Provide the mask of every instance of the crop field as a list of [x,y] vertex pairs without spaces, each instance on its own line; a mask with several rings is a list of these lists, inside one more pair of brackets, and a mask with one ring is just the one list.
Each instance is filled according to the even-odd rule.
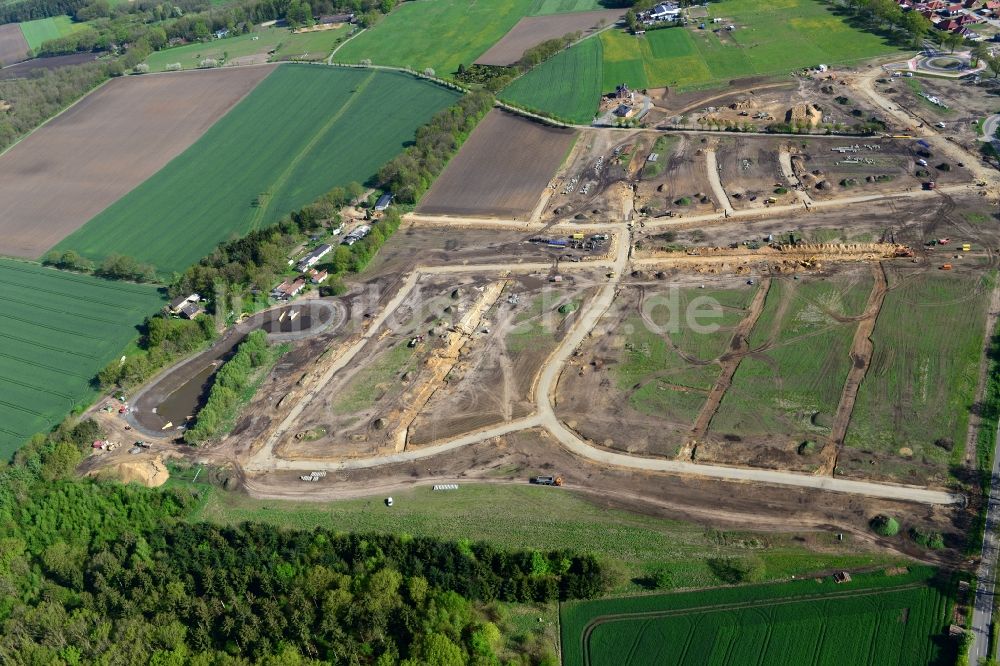
[[[245,99],[180,156],[60,243],[60,249],[73,249],[92,259],[116,253],[132,256],[165,272],[184,270],[230,236],[271,224],[287,213],[310,202],[333,186],[366,180],[413,139],[415,129],[457,98],[455,93],[401,73],[288,64],[279,66]],[[396,113],[405,102],[407,114]]]
[[476,64],[491,65],[509,65],[518,61],[525,51],[547,40],[561,37],[569,33],[578,33],[588,34],[607,25],[613,25],[624,16],[624,12],[619,9],[565,14],[558,14],[523,18],[498,42],[476,60]]
[[74,22],[69,16],[62,15],[20,23],[20,26],[26,41],[32,50],[36,50],[46,41],[57,39],[87,28],[86,24]]
[[837,585],[830,577],[763,586],[726,588],[678,594],[625,598],[563,604],[561,611],[563,662],[566,666],[626,666],[712,664],[732,666],[878,664],[882,666],[922,665],[955,658],[943,653],[952,646],[942,640],[947,602],[931,569],[921,568],[903,575],[890,577],[883,573],[856,574],[853,581]]
[[0,254],[34,259],[158,171],[188,147],[254,87],[271,71],[269,67],[194,72],[154,77],[124,77],[109,81],[0,156]]
[[844,444],[863,456],[842,456],[837,465],[844,471],[861,471],[867,475],[909,482],[925,482],[930,475],[940,482],[949,462],[957,462],[963,455],[970,406],[974,401],[990,290],[996,275],[933,272],[929,274],[910,273],[900,270],[891,277],[889,288],[872,336],[874,348],[871,364],[861,384]]
[[16,63],[27,59],[29,47],[18,24],[5,24],[0,26],[0,67]]
[[24,441],[37,432],[47,431],[76,406],[87,404],[96,396],[90,382],[102,367],[115,358],[138,333],[137,326],[162,303],[162,299],[155,287],[111,281],[49,269],[33,264],[0,259],[0,302],[4,306],[0,324],[0,458],[6,460]]
[[409,67],[418,71],[432,67],[438,76],[449,76],[456,72],[459,64],[469,65],[503,37],[533,5],[533,0],[479,0],[471,4],[466,0],[434,0],[430,1],[402,3],[378,24],[349,42],[336,54],[335,61],[354,64],[368,58],[375,64]]
[[523,219],[530,214],[543,192],[576,140],[576,132],[552,128],[494,109],[478,126],[422,200],[417,210],[422,213],[453,215],[515,216]]
[[614,9],[617,3],[613,0],[534,0],[534,1],[528,14],[532,16],[537,16],[576,12],[584,12],[595,11],[605,9]]
[[871,275],[867,270],[826,279],[795,281],[788,279],[773,279],[762,311],[750,338],[750,348],[757,353],[742,360],[711,424],[711,429],[717,433],[807,439],[813,435],[829,435],[851,364],[850,350],[857,323],[854,319],[863,312],[873,285]]
[[286,59],[294,57],[304,59],[322,59],[329,55],[336,44],[347,35],[346,27],[328,30],[294,34],[286,28],[260,28],[254,32],[205,43],[194,43],[154,52],[145,61],[152,72],[164,71],[169,65],[177,63],[185,70],[197,68],[203,59],[214,59],[223,64],[249,64],[255,62],[267,62],[269,52],[274,50],[276,59]]
[[501,92],[500,99],[530,110],[541,112],[576,124],[590,124],[597,112],[601,95],[603,46],[600,38],[593,37],[561,52],[513,82]]
[[820,64],[842,64],[891,53],[896,50],[879,37],[853,28],[843,18],[833,14],[828,6],[816,0],[788,0],[781,3],[761,3],[755,0],[724,0],[709,5],[710,16],[723,18],[723,25],[736,25],[735,31],[688,28],[672,28],[650,31],[640,38],[618,30],[605,31],[600,37],[604,45],[603,90],[608,91],[623,82],[636,89],[666,87],[682,90],[716,86],[733,79],[785,73],[793,69]]

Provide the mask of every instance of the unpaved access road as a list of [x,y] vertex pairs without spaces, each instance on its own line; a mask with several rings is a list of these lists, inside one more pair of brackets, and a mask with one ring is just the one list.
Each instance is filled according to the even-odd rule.
[[[243,465],[247,471],[262,472],[278,469],[310,471],[322,469],[335,470],[369,468],[421,459],[529,428],[541,426],[554,436],[560,444],[575,455],[603,465],[657,472],[662,472],[734,481],[755,482],[858,494],[880,498],[934,504],[950,504],[962,501],[961,497],[946,492],[914,487],[864,482],[759,469],[735,468],[696,464],[671,460],[642,458],[598,449],[580,438],[560,421],[554,411],[555,388],[565,364],[611,305],[629,264],[631,237],[625,224],[614,227],[617,238],[613,268],[607,282],[585,308],[568,334],[542,367],[535,390],[537,411],[535,415],[415,450],[371,458],[342,461],[280,460],[273,455],[274,445],[280,436],[289,430],[310,400],[319,393],[336,371],[353,358],[399,305],[416,283],[418,272],[411,273],[403,287],[373,322],[363,338],[357,343],[328,370],[308,398],[296,405],[265,445]],[[467,266],[463,270],[476,270]]]
[[707,149],[705,152],[707,176],[715,197],[723,207],[724,211],[724,217],[729,217],[733,215],[734,210],[720,179],[720,169],[716,157],[715,149]]

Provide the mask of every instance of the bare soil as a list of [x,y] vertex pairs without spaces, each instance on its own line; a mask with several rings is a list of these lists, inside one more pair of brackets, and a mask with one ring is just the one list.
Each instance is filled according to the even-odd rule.
[[650,217],[659,217],[667,214],[679,217],[717,212],[722,210],[721,204],[715,199],[707,174],[705,151],[709,146],[708,139],[696,136],[682,135],[673,143],[672,153],[658,156],[658,160],[666,162],[663,172],[654,177],[648,177],[644,172],[637,186],[635,201],[635,210],[644,210]]
[[525,219],[532,212],[542,193],[565,158],[576,138],[576,132],[549,127],[499,110],[492,110],[477,127],[418,206],[417,212],[423,214],[470,216],[477,215]]
[[9,150],[0,160],[0,254],[36,258],[162,167],[189,146],[271,72],[269,67],[198,71],[113,79]]
[[69,55],[35,58],[3,67],[0,71],[0,80],[20,78],[26,78],[34,72],[42,70],[53,70],[94,61],[106,53],[104,52],[95,53],[88,52],[84,53],[74,53]]
[[[721,168],[720,177],[731,204],[735,209],[750,208],[763,208],[769,199],[779,205],[792,204],[796,198],[784,179],[779,162],[778,141],[745,137],[723,138],[716,147],[717,161]],[[778,187],[787,190],[784,194],[779,193]]]
[[30,57],[29,52],[29,47],[24,37],[19,24],[15,23],[0,25],[0,67],[2,67],[26,60]]
[[561,37],[569,33],[579,32],[585,35],[592,33],[601,26],[613,24],[624,16],[624,12],[618,8],[598,11],[572,13],[522,18],[504,37],[476,60],[474,64],[502,66],[510,65],[518,61],[526,50],[538,45],[547,40]]

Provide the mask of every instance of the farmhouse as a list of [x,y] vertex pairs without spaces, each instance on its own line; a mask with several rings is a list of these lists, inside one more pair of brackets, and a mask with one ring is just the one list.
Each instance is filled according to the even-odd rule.
[[328,25],[342,23],[355,23],[356,17],[354,13],[345,13],[341,14],[327,15],[315,17],[316,22],[321,25]]
[[328,276],[328,272],[325,270],[320,270],[312,269],[309,271],[310,281],[314,284],[320,284],[326,280]]
[[189,302],[180,309],[180,315],[187,319],[192,320],[205,311],[196,300],[195,302]]
[[678,5],[672,2],[659,3],[651,9],[640,14],[638,19],[647,24],[666,21],[677,21],[680,17],[681,11]]
[[295,296],[301,292],[305,285],[305,279],[300,277],[290,282],[287,279],[273,289],[270,295],[279,300],[287,300]]
[[181,315],[186,307],[190,305],[197,305],[200,300],[200,296],[196,293],[185,296],[179,296],[168,303],[167,310],[171,315]]
[[300,260],[297,267],[299,271],[305,271],[312,267],[321,259],[332,250],[332,246],[328,244],[322,244],[313,250]]

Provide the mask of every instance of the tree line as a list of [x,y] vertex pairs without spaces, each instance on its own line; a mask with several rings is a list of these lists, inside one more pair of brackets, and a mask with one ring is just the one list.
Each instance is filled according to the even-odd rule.
[[481,85],[487,90],[494,94],[500,91],[516,78],[542,63],[577,41],[581,38],[582,33],[578,31],[544,41],[525,51],[515,64],[507,66],[481,65],[473,64],[468,67],[461,63],[455,74],[455,80],[465,83]]
[[162,312],[147,318],[143,325],[137,352],[126,356],[125,362],[115,359],[99,371],[94,381],[98,388],[104,391],[117,387],[128,389],[142,384],[162,368],[214,341],[218,335],[211,317],[200,317],[194,320],[171,318]]
[[504,619],[497,602],[588,598],[605,592],[607,573],[593,557],[569,551],[509,551],[487,544],[379,534],[343,534],[324,529],[294,530],[250,523],[227,527],[191,522],[190,517],[203,498],[196,486],[153,489],[73,478],[74,469],[101,430],[93,421],[65,422],[48,435],[35,436],[0,474],[0,662],[43,664],[229,665],[368,664],[382,666],[557,665],[556,657],[530,645],[513,651],[503,646]]
[[494,97],[488,91],[474,91],[464,96],[454,105],[438,113],[426,124],[417,130],[415,143],[380,169],[377,179],[381,186],[394,194],[396,201],[406,204],[416,203],[479,122],[494,105]]
[[260,328],[248,334],[238,346],[236,352],[216,373],[206,401],[197,414],[194,425],[185,431],[184,440],[190,444],[197,444],[217,435],[223,431],[226,425],[235,415],[236,408],[242,402],[247,391],[260,368],[266,366],[275,356],[275,351],[270,348],[267,341],[267,334]]

